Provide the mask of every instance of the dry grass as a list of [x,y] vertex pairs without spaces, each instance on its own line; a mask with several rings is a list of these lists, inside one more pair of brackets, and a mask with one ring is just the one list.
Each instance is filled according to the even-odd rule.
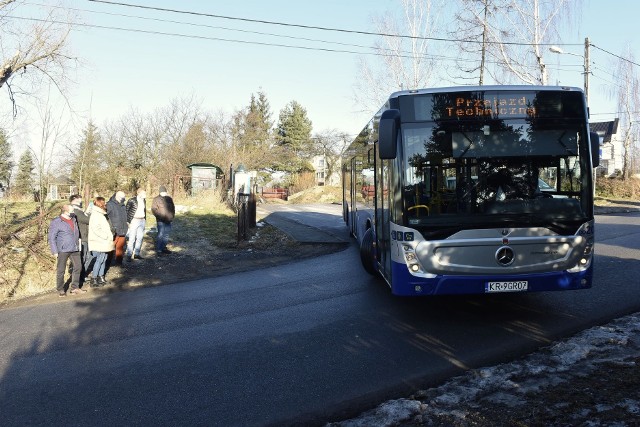
[[54,279],[54,266],[55,260],[50,253],[47,242],[47,234],[49,223],[59,212],[57,203],[50,203],[45,206],[45,211],[40,214],[37,203],[31,202],[5,202],[0,203],[3,225],[0,234],[0,302],[4,302],[10,299],[40,294],[50,290]]
[[289,202],[298,204],[313,203],[334,203],[342,201],[342,187],[324,186],[316,186],[289,196]]
[[[0,221],[2,221],[0,255],[0,303],[24,298],[50,292],[55,288],[55,259],[50,253],[47,241],[47,232],[51,220],[59,214],[58,206],[61,202],[47,205],[48,211],[43,215],[39,215],[36,203],[24,202],[5,202],[0,205]],[[241,249],[249,245],[258,248],[268,246],[274,237],[269,235],[274,230],[252,229],[252,242],[237,242],[237,214],[224,203],[217,192],[203,192],[196,197],[175,200],[177,213],[172,239],[200,256],[207,257],[220,253]],[[154,228],[156,225],[154,216],[148,213],[146,228]],[[150,208],[151,201],[147,200],[147,207]]]

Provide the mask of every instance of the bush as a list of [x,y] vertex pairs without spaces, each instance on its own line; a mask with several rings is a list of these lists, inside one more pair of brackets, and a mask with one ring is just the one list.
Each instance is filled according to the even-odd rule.
[[640,179],[632,178],[625,180],[618,178],[600,178],[596,180],[596,195],[602,197],[608,198],[629,199],[633,199],[640,195]]
[[312,188],[316,186],[315,175],[313,172],[304,172],[293,175],[291,175],[286,185],[290,190],[290,194],[296,193]]

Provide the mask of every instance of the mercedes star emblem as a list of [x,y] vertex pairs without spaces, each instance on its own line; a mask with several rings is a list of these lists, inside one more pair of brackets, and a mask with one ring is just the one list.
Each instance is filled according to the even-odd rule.
[[508,246],[501,246],[497,251],[495,255],[496,261],[502,266],[509,266],[514,262],[515,258],[515,254],[512,248]]

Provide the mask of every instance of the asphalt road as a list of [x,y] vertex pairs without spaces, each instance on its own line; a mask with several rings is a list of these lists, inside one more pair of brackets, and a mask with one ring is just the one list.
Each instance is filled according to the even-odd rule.
[[313,424],[347,418],[384,400],[409,394],[412,390],[432,386],[466,369],[510,360],[580,330],[640,310],[640,214],[599,216],[597,220],[596,275],[594,289],[573,292],[464,298],[404,299],[392,297],[382,283],[366,275],[360,267],[357,248],[353,245],[342,252],[281,267],[211,279],[105,295],[63,299],[45,303],[0,309],[0,425],[210,425],[231,426]]

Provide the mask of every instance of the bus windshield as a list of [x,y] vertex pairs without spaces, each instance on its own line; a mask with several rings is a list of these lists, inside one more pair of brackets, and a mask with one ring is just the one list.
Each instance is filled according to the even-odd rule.
[[479,221],[490,226],[508,221],[530,224],[541,223],[583,222],[587,212],[585,192],[589,188],[585,176],[588,172],[580,159],[585,150],[586,135],[580,120],[539,120],[534,124],[522,117],[482,123],[461,121],[404,123],[402,128],[404,169],[403,194],[406,223],[410,226],[448,224],[456,217],[477,227]]

